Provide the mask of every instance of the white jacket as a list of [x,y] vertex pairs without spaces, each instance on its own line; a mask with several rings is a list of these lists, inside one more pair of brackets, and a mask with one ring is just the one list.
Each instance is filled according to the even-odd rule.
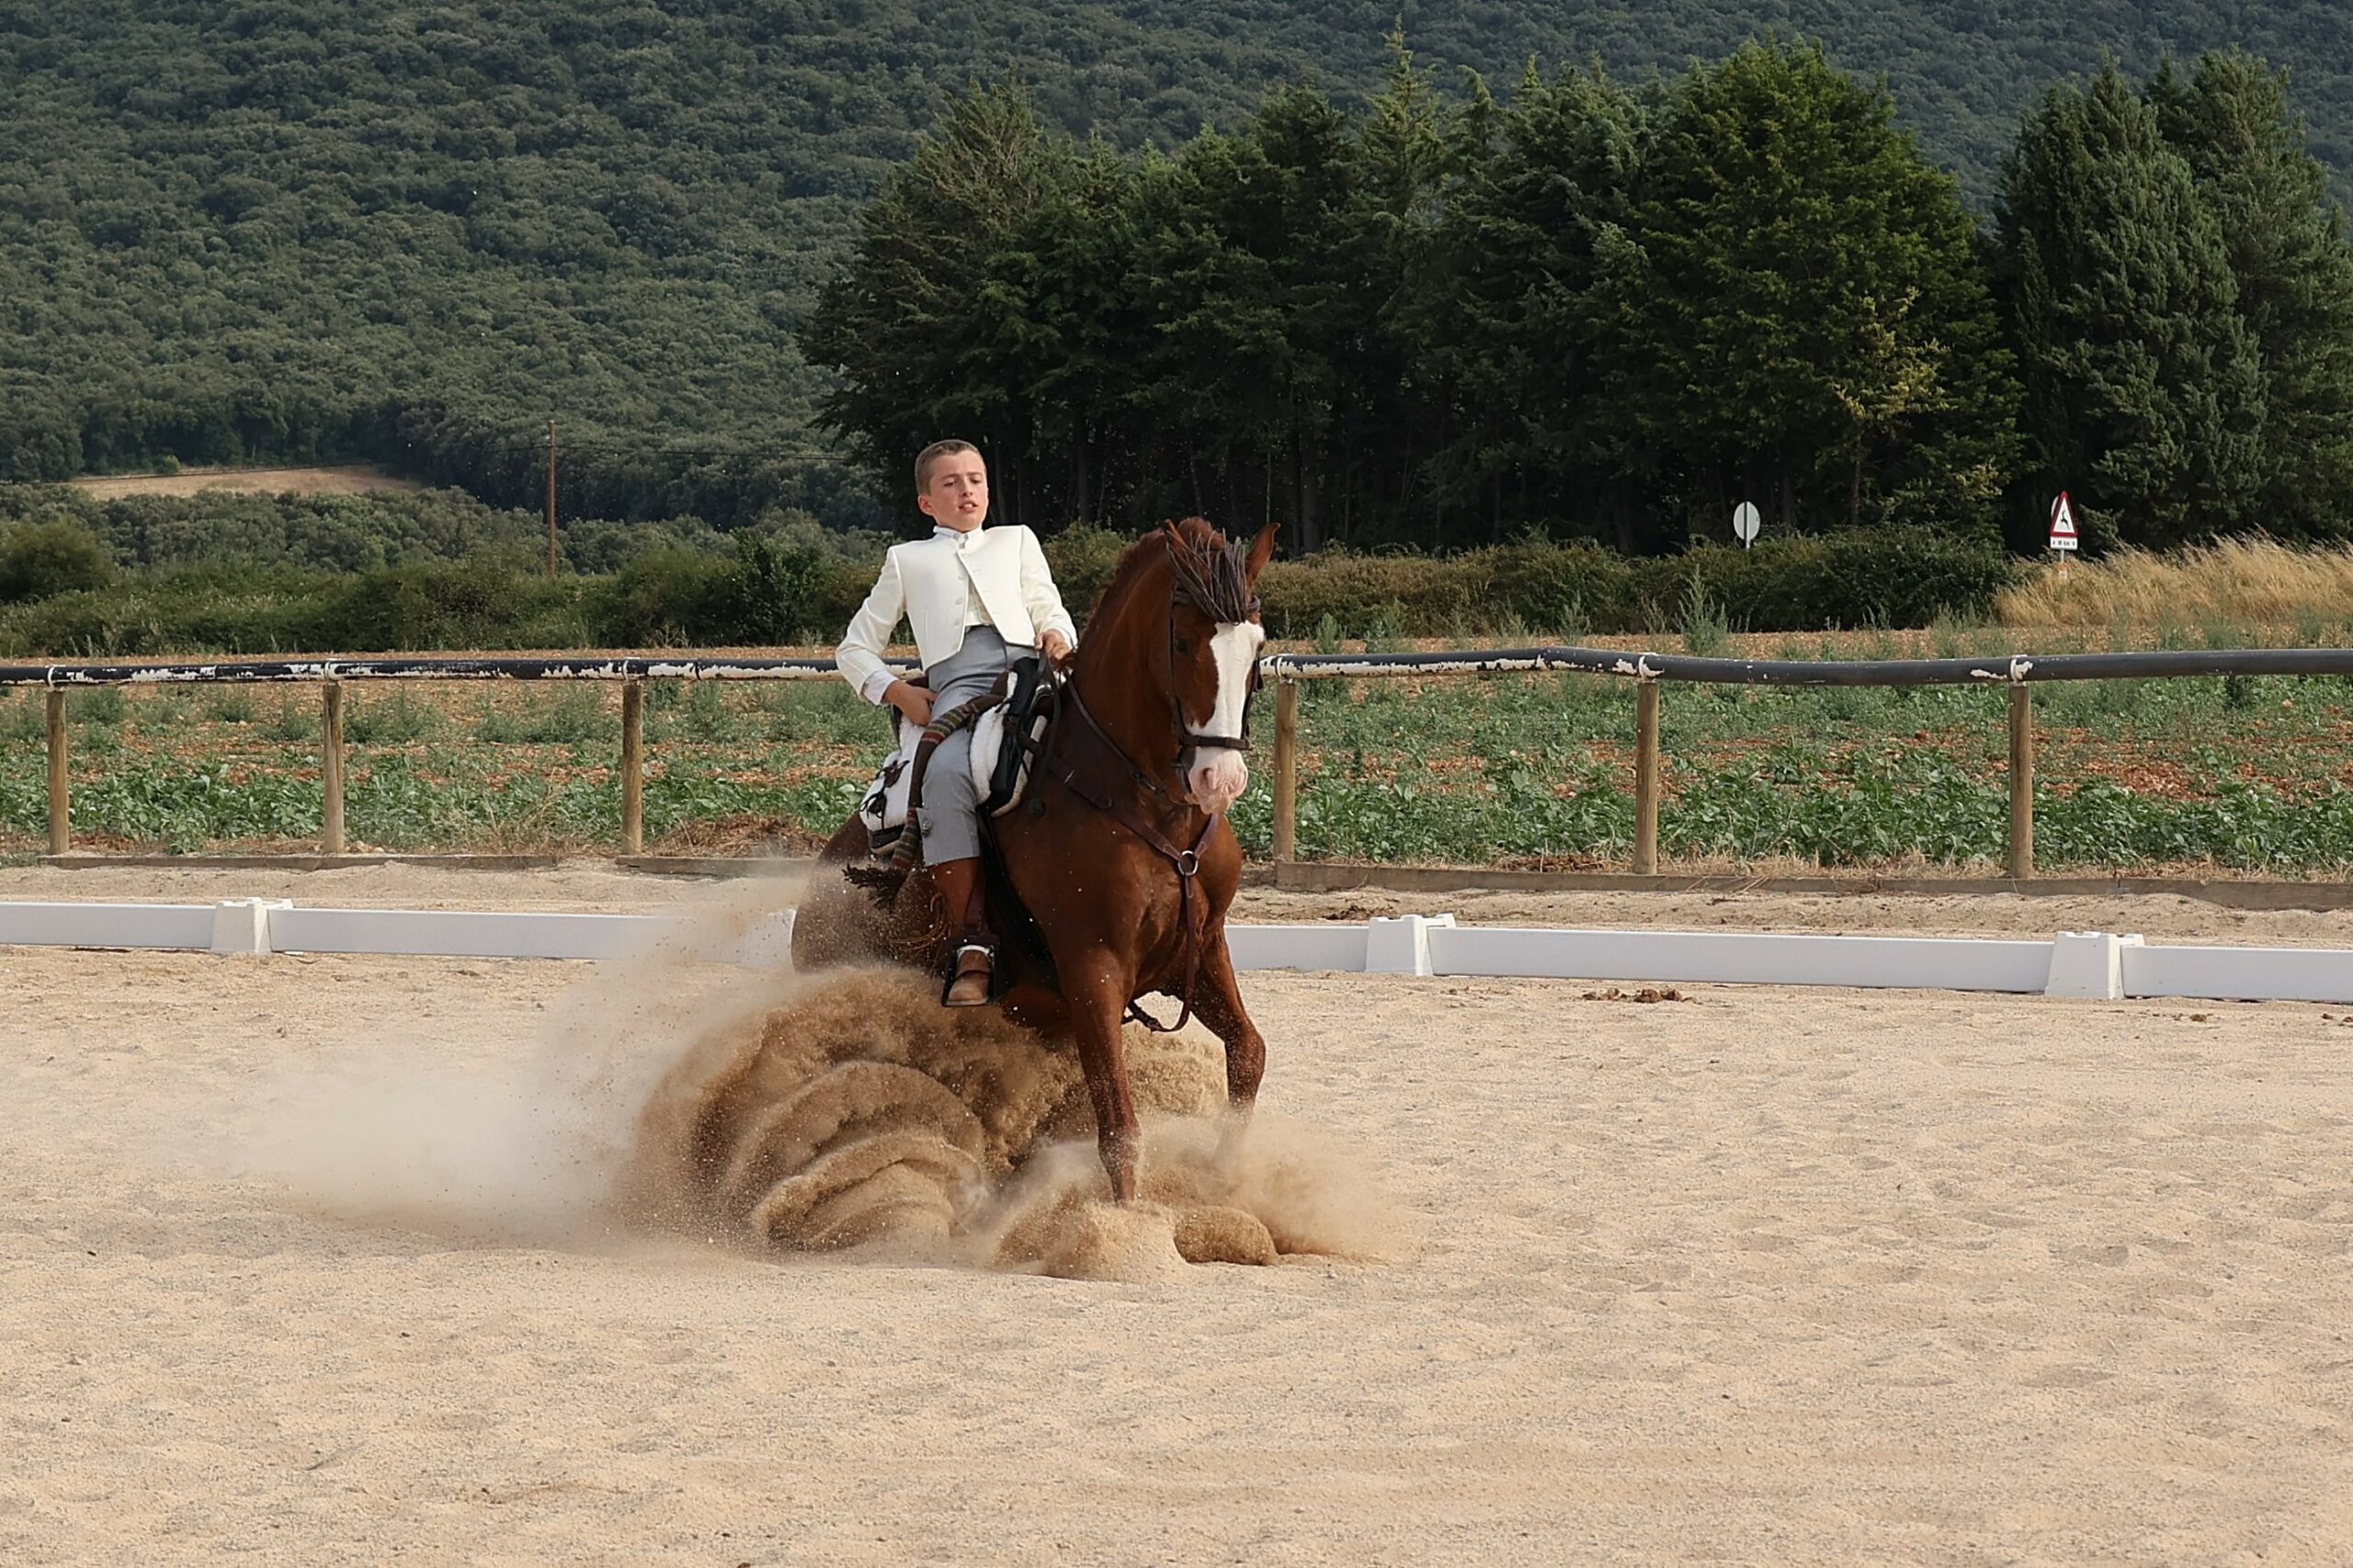
[[1074,644],[1076,631],[1058,594],[1036,536],[1024,526],[976,528],[965,533],[938,528],[932,537],[896,545],[889,551],[878,581],[847,629],[835,654],[837,669],[869,701],[879,702],[893,676],[881,654],[903,615],[911,625],[923,667],[933,668],[960,650],[975,610],[1011,645],[1034,646],[1046,631],[1057,631]]

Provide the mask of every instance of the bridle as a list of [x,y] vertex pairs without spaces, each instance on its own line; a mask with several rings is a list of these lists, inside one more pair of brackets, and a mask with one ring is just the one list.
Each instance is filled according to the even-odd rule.
[[[1251,707],[1264,682],[1263,665],[1254,657],[1243,706],[1239,736],[1216,735],[1195,730],[1185,717],[1176,675],[1178,641],[1176,610],[1180,604],[1198,608],[1214,626],[1258,620],[1263,602],[1249,590],[1245,567],[1246,541],[1235,541],[1218,551],[1199,550],[1184,542],[1171,525],[1158,536],[1167,547],[1172,574],[1164,644],[1164,686],[1168,695],[1172,732],[1179,738],[1168,772],[1181,781],[1186,775],[1185,759],[1188,751],[1213,748],[1249,753]],[[1132,758],[1096,719],[1079,696],[1075,684],[1065,682],[1059,687],[1086,724],[1144,790],[1177,804],[1190,804],[1167,789],[1153,772]]]
[[1248,753],[1250,706],[1264,680],[1259,662],[1254,657],[1242,710],[1239,736],[1206,734],[1190,728],[1184,716],[1176,676],[1176,608],[1182,603],[1201,611],[1214,626],[1256,621],[1262,614],[1262,601],[1250,591],[1246,565],[1247,540],[1233,540],[1218,551],[1197,549],[1186,544],[1171,524],[1159,534],[1167,550],[1172,573],[1165,668],[1175,731],[1182,739],[1174,766],[1181,778],[1186,751],[1208,748]]
[[[1184,716],[1176,678],[1176,606],[1187,603],[1208,616],[1213,626],[1257,619],[1262,603],[1249,590],[1245,562],[1246,542],[1235,541],[1216,551],[1193,548],[1170,525],[1162,530],[1172,570],[1165,653],[1166,686],[1178,746],[1170,768],[1181,782],[1187,751],[1206,748],[1248,752],[1250,705],[1264,679],[1257,659],[1254,659],[1237,736],[1211,735],[1193,730]],[[1157,1032],[1176,1032],[1190,1019],[1199,974],[1199,937],[1191,916],[1192,892],[1203,852],[1223,816],[1211,812],[1190,846],[1179,846],[1115,791],[1088,787],[1066,757],[1053,776],[1081,799],[1110,814],[1174,867],[1178,874],[1186,976],[1179,1018],[1173,1024],[1161,1024],[1130,999],[1125,1017]],[[1060,697],[1139,786],[1177,806],[1195,803],[1170,791],[1121,746],[1087,708],[1074,682],[1064,680]]]

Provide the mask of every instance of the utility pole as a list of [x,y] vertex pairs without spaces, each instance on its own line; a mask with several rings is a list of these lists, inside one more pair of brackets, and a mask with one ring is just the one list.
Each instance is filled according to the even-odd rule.
[[546,506],[548,536],[547,542],[546,574],[551,580],[556,576],[558,565],[558,547],[556,512],[556,442],[554,422],[551,419],[547,426],[547,475]]

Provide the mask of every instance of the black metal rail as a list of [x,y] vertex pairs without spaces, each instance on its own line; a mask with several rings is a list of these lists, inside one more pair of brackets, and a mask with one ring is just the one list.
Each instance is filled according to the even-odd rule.
[[2051,654],[2018,653],[1999,657],[1836,661],[1746,660],[1553,645],[1529,649],[1383,654],[1276,654],[1264,661],[1269,676],[1302,677],[1487,674],[1520,671],[1574,671],[1648,680],[1772,686],[1904,687],[1945,684],[1991,686],[2073,680],[2228,675],[2353,675],[2353,649],[2253,649]]
[[[1421,676],[1567,670],[1645,680],[1770,686],[1902,687],[1948,684],[1990,686],[2076,680],[2235,675],[2353,675],[2353,649],[2245,649],[2048,654],[2018,653],[1995,657],[1835,661],[1745,660],[1567,646],[1403,653],[1279,653],[1261,661],[1266,674],[1276,678]],[[623,657],[404,657],[117,664],[0,665],[0,687],[67,687],[387,679],[627,681],[631,679],[794,680],[835,678],[831,659],[633,655]]]

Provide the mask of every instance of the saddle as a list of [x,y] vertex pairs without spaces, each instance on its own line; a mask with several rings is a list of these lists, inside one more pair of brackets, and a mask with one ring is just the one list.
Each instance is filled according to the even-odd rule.
[[970,765],[983,819],[1006,815],[1026,799],[1032,765],[1040,753],[1059,701],[1060,680],[1042,657],[1032,655],[1013,662],[992,693],[929,727],[919,727],[899,715],[896,729],[897,744],[862,795],[859,814],[870,834],[870,855],[912,860],[894,852],[914,847],[904,841],[911,806],[920,811],[921,779],[933,754],[923,743],[931,729],[942,739],[961,727],[971,730]]

